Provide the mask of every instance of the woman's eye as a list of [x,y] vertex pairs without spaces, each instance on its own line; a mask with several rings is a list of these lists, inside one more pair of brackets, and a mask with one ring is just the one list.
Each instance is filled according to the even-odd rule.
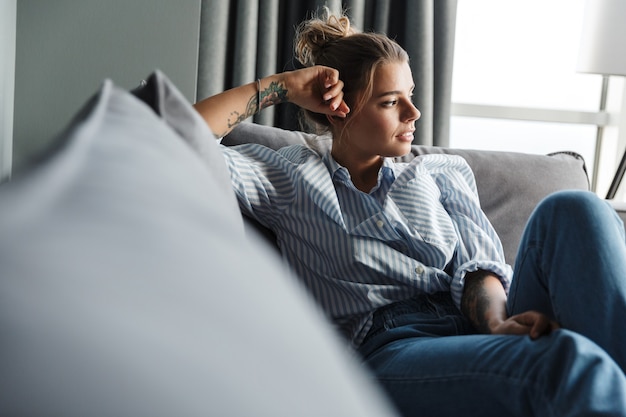
[[393,106],[397,104],[397,100],[390,100],[383,103],[383,106],[388,107],[389,107]]

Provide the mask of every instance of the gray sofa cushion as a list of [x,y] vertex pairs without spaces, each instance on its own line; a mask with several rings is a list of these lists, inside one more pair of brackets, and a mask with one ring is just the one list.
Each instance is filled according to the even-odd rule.
[[0,188],[0,329],[3,337],[0,346],[0,416],[392,416],[379,392],[346,353],[314,305],[276,257],[255,239],[246,240],[222,156],[214,137],[199,116],[162,74],[156,73],[134,97],[107,81],[44,159]]
[[[417,155],[433,153],[443,153],[459,155],[465,158],[475,174],[480,201],[483,209],[495,228],[502,241],[507,262],[514,264],[522,232],[532,211],[539,201],[552,192],[563,189],[589,189],[589,183],[583,159],[577,154],[565,152],[546,156],[520,153],[456,149],[413,145],[411,154],[399,160],[409,160]],[[228,135],[222,139],[222,143],[229,146],[245,143],[259,143],[275,149],[294,143],[305,144],[323,152],[330,146],[330,139],[300,132],[293,132],[270,127],[245,123],[238,126]]]

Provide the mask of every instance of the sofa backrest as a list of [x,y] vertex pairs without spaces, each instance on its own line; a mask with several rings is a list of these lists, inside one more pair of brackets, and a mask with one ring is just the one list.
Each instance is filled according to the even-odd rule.
[[[580,155],[572,152],[561,152],[548,155],[540,155],[510,152],[458,149],[428,146],[412,145],[412,153],[398,160],[407,161],[418,155],[440,153],[459,155],[465,158],[475,175],[481,206],[500,237],[503,245],[506,259],[509,264],[514,265],[520,239],[527,220],[537,203],[552,192],[565,189],[589,189],[589,183],[584,161]],[[222,139],[222,145],[231,146],[246,143],[259,143],[274,149],[293,144],[304,144],[322,152],[329,148],[331,141],[330,137],[291,131],[250,123],[241,123],[231,133]],[[266,229],[261,231],[268,236]]]

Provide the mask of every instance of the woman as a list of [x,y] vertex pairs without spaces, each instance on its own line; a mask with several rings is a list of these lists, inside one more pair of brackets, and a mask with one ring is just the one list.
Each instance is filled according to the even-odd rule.
[[255,144],[223,149],[241,209],[275,231],[284,256],[343,335],[353,344],[403,415],[626,415],[626,332],[615,327],[626,314],[626,251],[623,228],[612,209],[590,193],[563,192],[545,199],[532,216],[522,242],[514,275],[505,263],[499,239],[480,208],[473,176],[467,164],[459,157],[439,155],[420,157],[407,164],[394,163],[391,158],[408,154],[420,112],[411,102],[414,86],[406,52],[385,35],[356,32],[345,17],[329,16],[304,22],[296,36],[296,56],[306,68],[267,77],[201,101],[195,106],[214,132],[222,136],[247,117],[272,104],[289,101],[303,108],[314,125],[333,134],[332,150],[324,155],[303,146],[288,147],[276,152]]

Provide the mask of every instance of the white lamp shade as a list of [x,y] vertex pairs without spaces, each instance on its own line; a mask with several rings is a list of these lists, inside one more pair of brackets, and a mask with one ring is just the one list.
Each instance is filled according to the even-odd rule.
[[610,75],[626,75],[626,0],[587,0],[577,69],[580,72]]

